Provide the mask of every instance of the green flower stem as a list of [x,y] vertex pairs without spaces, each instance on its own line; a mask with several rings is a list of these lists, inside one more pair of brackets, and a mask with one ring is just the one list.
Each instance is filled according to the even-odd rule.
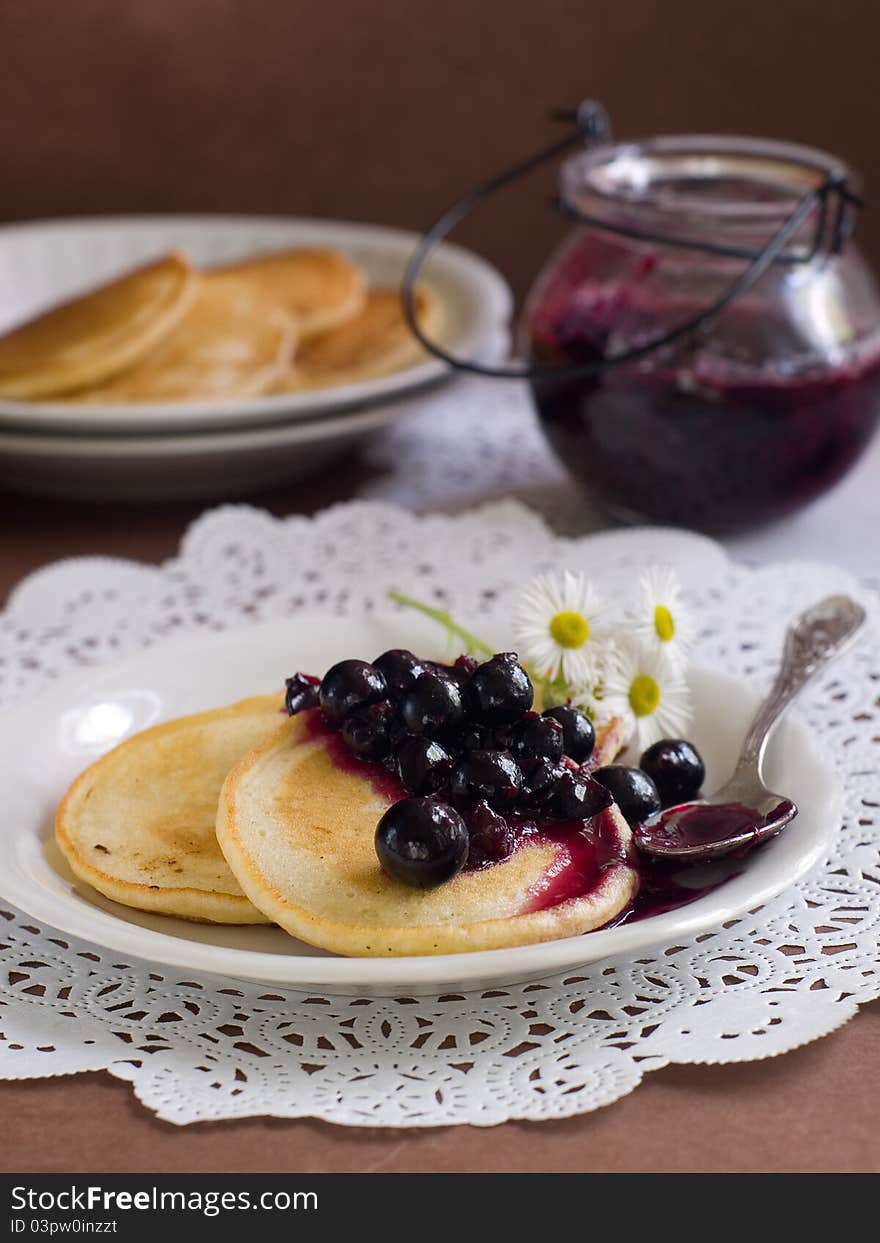
[[431,618],[444,627],[450,638],[455,637],[463,641],[469,651],[478,652],[490,657],[495,654],[494,649],[471,632],[460,626],[447,611],[432,607],[394,590],[389,590],[387,594],[389,599],[405,607],[419,612]]
[[[387,593],[389,599],[405,607],[419,612],[437,622],[445,629],[450,639],[456,637],[464,643],[468,651],[482,654],[488,657],[495,655],[495,650],[474,634],[458,624],[449,612],[428,605],[395,590],[391,589]],[[526,667],[532,682],[540,687],[545,693],[556,692],[551,701],[564,703],[569,697],[569,690],[561,671],[553,681],[538,674],[530,666]]]

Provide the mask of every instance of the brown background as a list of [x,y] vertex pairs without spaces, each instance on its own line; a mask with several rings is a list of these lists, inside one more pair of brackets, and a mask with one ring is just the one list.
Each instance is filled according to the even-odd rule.
[[[448,201],[488,172],[545,141],[548,109],[592,95],[607,103],[619,137],[687,130],[760,133],[825,146],[850,158],[880,196],[880,146],[876,139],[880,17],[876,0],[699,0],[534,0],[401,0],[395,3],[312,0],[153,0],[139,5],[110,0],[0,0],[0,216],[9,219],[79,213],[185,210],[298,213],[423,226]],[[122,1084],[101,1076],[0,1086],[9,1135],[0,1168],[19,1170],[830,1170],[873,1171],[879,1169],[877,1004],[826,1040],[771,1062],[717,1068],[672,1068],[654,1073],[635,1094],[595,1114],[565,1122],[409,1133],[347,1130],[310,1122],[249,1121],[174,1129],[151,1118]],[[111,510],[0,499],[0,597],[28,570],[59,556],[91,551],[154,560],[171,554],[193,508]],[[504,267],[521,293],[562,227],[546,205],[550,178],[483,214],[462,236]],[[278,513],[311,508],[342,496],[354,477],[340,474],[264,501]],[[861,235],[880,262],[880,213],[866,212]]]
[[[297,213],[424,227],[446,203],[488,173],[547,141],[549,109],[591,96],[604,100],[619,138],[695,130],[762,134],[824,146],[850,159],[880,196],[877,90],[880,67],[880,10],[875,0],[394,0],[153,0],[140,4],[106,0],[0,0],[0,150],[3,162],[0,215],[8,219],[61,214],[183,210]],[[462,234],[507,270],[521,293],[562,226],[546,203],[553,179],[539,176],[534,185],[486,212]],[[866,214],[861,233],[880,261],[880,211]]]

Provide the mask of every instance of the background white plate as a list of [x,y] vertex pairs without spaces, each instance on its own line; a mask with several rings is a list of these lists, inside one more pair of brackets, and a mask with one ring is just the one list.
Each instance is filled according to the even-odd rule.
[[[256,490],[289,483],[313,472],[393,422],[420,409],[419,393],[355,410],[328,412],[317,418],[225,430],[127,436],[32,433],[0,429],[0,483],[17,492],[92,500],[161,501],[189,498],[230,498]],[[496,340],[492,356],[500,359],[507,347],[505,333]]]
[[[469,954],[389,959],[353,959],[331,956],[271,928],[234,928],[199,925],[134,911],[102,898],[74,879],[55,848],[51,829],[55,806],[73,777],[113,744],[155,722],[277,687],[295,667],[320,671],[344,656],[372,657],[389,646],[405,645],[440,657],[437,627],[414,616],[339,620],[322,614],[158,645],[126,663],[62,679],[48,696],[0,718],[0,783],[6,800],[0,834],[0,896],[56,928],[125,954],[164,964],[297,988],[319,987],[326,992],[432,992],[445,987],[470,988],[537,977],[710,928],[780,892],[819,860],[840,821],[840,790],[835,776],[814,752],[807,729],[793,718],[783,722],[768,751],[767,776],[773,788],[794,797],[802,812],[788,831],[748,860],[739,875],[684,908],[629,925],[539,945]],[[707,761],[707,788],[715,787],[728,774],[757,699],[748,688],[713,671],[693,670],[696,722],[691,732]]]
[[[165,215],[46,221],[0,227],[0,332],[60,301],[173,248],[183,248],[198,265],[212,265],[259,253],[291,247],[334,247],[346,253],[364,269],[371,284],[398,285],[419,237],[414,233],[377,226],[344,222],[252,216]],[[449,376],[446,365],[432,358],[416,366],[375,380],[308,393],[250,397],[233,401],[105,406],[0,400],[0,427],[28,431],[121,435],[217,428],[294,421],[387,402]],[[512,307],[512,294],[500,274],[481,258],[457,246],[445,243],[435,250],[423,276],[439,295],[446,319],[437,340],[465,358],[483,357],[487,348],[508,325]]]

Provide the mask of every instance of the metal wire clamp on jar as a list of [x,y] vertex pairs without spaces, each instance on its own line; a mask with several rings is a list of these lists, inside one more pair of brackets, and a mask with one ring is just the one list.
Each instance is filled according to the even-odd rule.
[[[880,404],[880,298],[872,274],[851,238],[859,200],[851,171],[835,157],[809,148],[755,138],[685,135],[615,145],[602,106],[586,101],[574,115],[575,124],[562,140],[490,180],[453,206],[422,239],[406,274],[402,295],[410,325],[425,347],[454,367],[489,377],[520,377],[529,384],[544,431],[562,461],[613,516],[629,521],[655,520],[715,530],[757,525],[793,511],[832,487],[851,468],[875,432]],[[518,332],[523,362],[498,368],[454,357],[426,337],[414,319],[413,289],[433,246],[485,198],[574,146],[583,148],[562,164],[558,202],[575,228],[543,268],[526,302]]]

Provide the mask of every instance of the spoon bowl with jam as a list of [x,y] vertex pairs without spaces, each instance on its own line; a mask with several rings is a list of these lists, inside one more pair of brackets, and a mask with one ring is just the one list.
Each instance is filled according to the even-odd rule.
[[636,845],[644,854],[657,858],[702,861],[749,850],[781,832],[799,813],[793,800],[770,790],[763,781],[763,760],[769,738],[780,716],[806,683],[851,645],[865,619],[864,608],[847,596],[831,596],[808,609],[787,632],[781,666],[771,690],[758,711],[747,734],[733,776],[714,796],[677,804],[653,814],[632,829]]

